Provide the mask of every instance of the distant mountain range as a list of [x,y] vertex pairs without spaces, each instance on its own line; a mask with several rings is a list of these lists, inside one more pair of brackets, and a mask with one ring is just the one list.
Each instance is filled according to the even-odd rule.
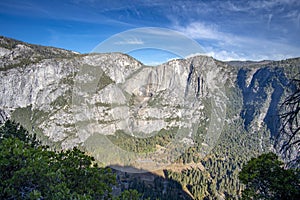
[[[280,104],[295,87],[289,82],[294,75],[300,72],[300,58],[296,58],[279,61],[244,62],[240,61],[222,62],[206,56],[197,56],[186,59],[178,59],[153,67],[145,66],[140,62],[125,54],[117,53],[93,54],[83,54],[56,48],[33,45],[0,36],[0,122],[10,118],[18,122],[31,132],[36,132],[42,142],[56,149],[65,149],[79,146],[101,162],[107,165],[128,165],[150,171],[167,169],[179,172],[187,179],[177,180],[195,198],[199,197],[201,190],[201,197],[209,196],[213,198],[238,197],[241,188],[236,177],[242,164],[251,157],[267,151],[279,152],[274,146],[280,127]],[[199,188],[195,181],[187,182],[189,175],[184,173],[190,170],[198,171],[203,176],[203,189]],[[292,149],[287,155],[282,156],[287,162],[300,155],[298,149]],[[279,137],[280,143],[284,142],[285,137]]]

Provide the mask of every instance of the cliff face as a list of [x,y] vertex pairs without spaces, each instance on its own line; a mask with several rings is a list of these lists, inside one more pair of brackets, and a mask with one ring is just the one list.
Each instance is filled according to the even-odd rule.
[[[36,132],[43,141],[58,148],[70,148],[80,144],[97,158],[101,152],[100,143],[95,142],[100,135],[114,135],[120,131],[132,137],[139,138],[147,138],[155,135],[163,130],[176,130],[177,142],[184,145],[191,146],[195,144],[195,138],[201,136],[203,154],[208,153],[217,143],[223,132],[223,125],[235,123],[237,118],[243,120],[242,128],[248,132],[257,133],[261,131],[269,133],[259,137],[261,151],[272,149],[272,140],[277,135],[280,122],[278,115],[280,103],[287,94],[288,89],[294,89],[289,83],[290,76],[300,69],[300,59],[294,59],[278,62],[251,63],[247,65],[236,63],[232,66],[209,57],[199,56],[183,60],[173,60],[167,63],[154,67],[146,66],[127,55],[117,53],[82,55],[64,50],[27,44],[2,37],[0,41],[0,95],[0,121],[11,118],[19,122],[32,132]],[[233,115],[227,103],[232,103],[229,96],[234,96],[240,100],[242,104]],[[297,155],[294,151],[292,157]]]

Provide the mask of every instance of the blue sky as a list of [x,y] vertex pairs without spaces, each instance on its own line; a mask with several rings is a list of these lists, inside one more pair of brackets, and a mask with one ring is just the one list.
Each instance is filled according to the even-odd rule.
[[[300,56],[300,0],[253,0],[249,1],[243,0],[239,1],[235,0],[221,1],[177,0],[127,0],[53,0],[49,1],[43,0],[0,0],[0,34],[9,37],[31,43],[58,47],[85,53],[89,53],[100,43],[115,35],[127,30],[145,27],[155,27],[164,28],[180,32],[199,43],[203,49],[203,53],[221,60],[256,60],[271,59],[276,60]],[[144,62],[155,63],[155,57],[159,56],[166,60],[176,56],[169,52],[162,53],[161,51],[156,52],[149,49],[142,53],[132,52],[132,55],[144,60],[147,55],[152,54]],[[139,38],[135,38],[138,43],[142,43]],[[182,45],[181,48],[189,48]]]

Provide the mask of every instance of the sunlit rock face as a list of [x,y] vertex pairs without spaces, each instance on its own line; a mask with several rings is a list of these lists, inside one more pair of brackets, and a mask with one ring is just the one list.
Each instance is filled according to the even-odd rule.
[[[248,131],[258,132],[266,129],[270,134],[265,138],[261,138],[261,147],[265,152],[263,141],[275,138],[278,133],[280,121],[278,116],[280,103],[287,94],[288,89],[293,89],[289,82],[290,75],[300,70],[299,59],[294,59],[278,62],[265,62],[245,64],[241,63],[224,63],[205,56],[198,56],[186,59],[177,59],[154,67],[146,66],[127,55],[119,53],[81,55],[73,52],[60,49],[32,45],[1,37],[0,42],[0,122],[10,118],[19,122],[31,132],[35,132],[46,143],[52,145],[56,148],[70,148],[80,145],[95,153],[99,144],[94,140],[100,135],[114,135],[117,131],[121,131],[130,136],[140,138],[145,138],[153,136],[162,130],[170,130],[176,128],[177,132],[184,133],[179,138],[184,144],[193,144],[196,134],[203,134],[203,146],[213,146],[221,134],[224,123],[233,123],[236,118],[242,118],[244,122],[241,126]],[[242,102],[241,110],[230,119],[227,108],[228,98],[233,92]],[[197,131],[198,127],[205,126],[202,132]],[[292,152],[292,157],[297,155]]]

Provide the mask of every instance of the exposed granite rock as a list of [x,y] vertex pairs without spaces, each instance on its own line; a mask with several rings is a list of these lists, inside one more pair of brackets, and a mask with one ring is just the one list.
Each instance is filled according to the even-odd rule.
[[[226,119],[226,107],[229,88],[238,88],[243,102],[243,108],[240,113],[240,117],[244,119],[244,127],[249,131],[257,131],[266,126],[270,132],[269,139],[274,139],[278,131],[278,106],[286,94],[285,90],[289,87],[288,80],[292,72],[299,69],[299,59],[290,60],[279,62],[266,62],[246,64],[233,63],[235,66],[215,60],[211,57],[199,56],[186,59],[173,60],[155,67],[146,66],[126,54],[116,53],[79,55],[70,51],[33,45],[1,37],[0,42],[0,123],[11,117],[18,121],[31,131],[38,132],[41,138],[50,143],[55,144],[60,148],[70,148],[77,145],[83,145],[88,149],[96,152],[97,146],[90,146],[85,142],[98,135],[112,135],[119,130],[136,137],[149,137],[163,129],[170,129],[176,127],[180,130],[186,130],[180,140],[187,145],[192,143],[198,127],[204,123],[208,124],[203,145],[212,149],[222,131],[222,127]],[[289,154],[293,157],[297,156],[297,152]]]

